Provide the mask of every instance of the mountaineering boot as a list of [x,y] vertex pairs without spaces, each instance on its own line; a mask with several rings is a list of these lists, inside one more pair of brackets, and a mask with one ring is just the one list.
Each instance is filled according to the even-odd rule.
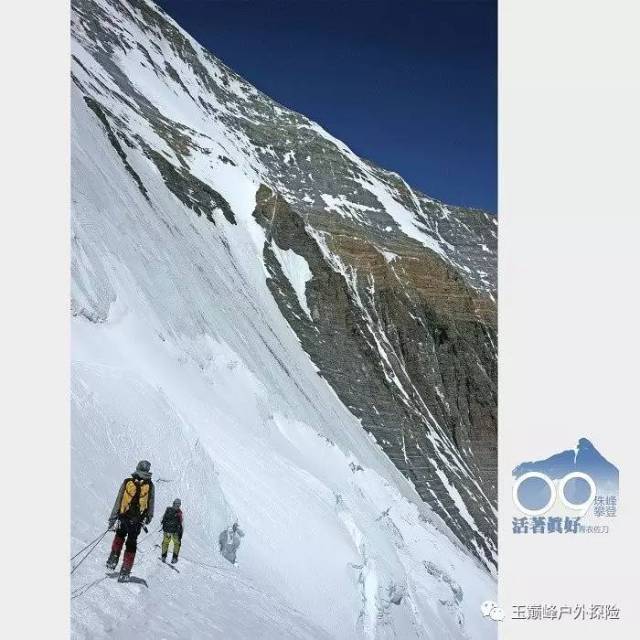
[[118,578],[118,582],[129,582],[130,578],[130,571],[125,570],[124,567],[122,567],[119,574]]
[[106,562],[106,567],[109,569],[115,569],[118,563],[119,559],[119,553],[117,553],[113,551],[112,550]]
[[162,553],[161,558],[162,562],[166,562],[167,553]]
[[175,552],[172,556],[171,564],[176,564],[178,561],[178,556]]

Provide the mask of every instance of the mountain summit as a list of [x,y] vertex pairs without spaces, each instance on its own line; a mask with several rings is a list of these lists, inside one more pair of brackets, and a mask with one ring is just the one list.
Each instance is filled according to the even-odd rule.
[[525,473],[533,471],[545,473],[552,479],[560,479],[572,472],[580,472],[588,474],[594,480],[599,491],[610,490],[615,493],[618,487],[619,472],[616,466],[608,461],[587,438],[580,438],[575,448],[563,451],[543,460],[522,463],[513,470],[513,476],[517,478]]
[[[272,101],[204,49],[157,6],[145,0],[72,0],[72,479],[74,548],[97,536],[111,505],[116,482],[141,458],[152,461],[160,503],[180,495],[186,521],[180,574],[154,568],[152,538],[141,544],[150,590],[145,616],[131,615],[133,628],[113,622],[108,606],[132,606],[91,573],[103,565],[89,561],[78,571],[72,619],[77,636],[127,638],[153,627],[161,637],[290,638],[493,637],[495,630],[479,613],[479,603],[493,595],[496,559],[496,219],[487,213],[445,205],[411,188],[400,176],[364,160],[314,122]],[[245,533],[233,567],[217,554],[218,535],[236,521]],[[190,611],[191,628],[183,630],[176,617],[163,613],[163,594]]]

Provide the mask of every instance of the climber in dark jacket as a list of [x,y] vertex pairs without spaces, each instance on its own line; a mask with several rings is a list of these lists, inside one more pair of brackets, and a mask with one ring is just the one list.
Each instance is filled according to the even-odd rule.
[[111,552],[106,564],[108,568],[113,569],[117,566],[122,548],[126,541],[125,551],[119,579],[124,582],[128,580],[135,558],[137,547],[137,539],[143,526],[151,522],[154,510],[154,486],[151,480],[150,461],[141,460],[132,475],[124,480],[121,486],[108,521],[110,529],[115,529],[116,533],[111,548]]
[[173,501],[173,505],[167,508],[162,519],[163,539],[161,547],[161,560],[165,562],[170,542],[173,541],[173,553],[171,562],[174,564],[178,561],[178,557],[183,533],[183,515],[181,509],[181,500],[177,498]]

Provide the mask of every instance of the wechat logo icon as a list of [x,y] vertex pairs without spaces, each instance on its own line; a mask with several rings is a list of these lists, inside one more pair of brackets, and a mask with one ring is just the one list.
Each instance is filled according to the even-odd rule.
[[500,607],[493,601],[484,601],[480,607],[482,615],[491,619],[497,622],[503,621],[505,617],[504,610]]

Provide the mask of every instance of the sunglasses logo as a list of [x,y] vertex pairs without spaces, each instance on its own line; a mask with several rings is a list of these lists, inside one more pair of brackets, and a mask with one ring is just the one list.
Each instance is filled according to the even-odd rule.
[[596,496],[596,484],[588,474],[576,471],[567,474],[556,482],[544,473],[533,471],[528,472],[517,478],[513,487],[513,501],[517,508],[524,514],[530,516],[537,516],[547,513],[556,503],[558,497],[566,508],[586,514]]

